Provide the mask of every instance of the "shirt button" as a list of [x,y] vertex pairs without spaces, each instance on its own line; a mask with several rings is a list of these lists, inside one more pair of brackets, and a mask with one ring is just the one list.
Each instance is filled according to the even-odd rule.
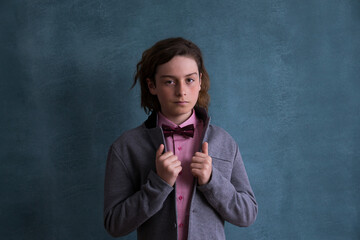
[[185,225],[182,223],[180,223],[179,226],[181,228]]
[[178,150],[181,151],[182,149],[181,145],[179,148],[178,146]]
[[180,195],[178,198],[180,201],[183,199],[183,196]]

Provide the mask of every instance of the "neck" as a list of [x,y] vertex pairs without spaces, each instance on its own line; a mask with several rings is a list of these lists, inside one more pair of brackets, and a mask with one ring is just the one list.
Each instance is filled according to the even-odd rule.
[[179,125],[180,125],[190,118],[193,112],[193,110],[189,113],[178,116],[169,116],[163,113],[162,113],[166,118],[174,123],[174,124]]

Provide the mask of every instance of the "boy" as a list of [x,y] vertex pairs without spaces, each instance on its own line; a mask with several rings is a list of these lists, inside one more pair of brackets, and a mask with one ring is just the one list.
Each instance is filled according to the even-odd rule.
[[237,144],[228,133],[218,127],[211,125],[207,112],[209,97],[207,92],[209,88],[209,77],[204,65],[200,49],[193,43],[181,38],[173,38],[160,41],[143,53],[142,60],[138,63],[134,84],[139,80],[141,87],[141,103],[146,112],[152,114],[141,126],[126,132],[113,143],[109,151],[106,169],[105,185],[104,226],[112,236],[123,236],[137,229],[138,239],[225,239],[224,228],[224,220],[239,226],[248,226],[254,222],[257,214],[257,204],[248,179]]

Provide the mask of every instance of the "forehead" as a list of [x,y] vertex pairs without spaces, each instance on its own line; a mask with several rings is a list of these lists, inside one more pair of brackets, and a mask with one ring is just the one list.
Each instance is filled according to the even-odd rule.
[[194,72],[198,73],[198,67],[196,62],[193,58],[185,56],[175,56],[168,62],[158,66],[156,75],[171,75],[179,77],[189,75],[187,74],[194,73]]

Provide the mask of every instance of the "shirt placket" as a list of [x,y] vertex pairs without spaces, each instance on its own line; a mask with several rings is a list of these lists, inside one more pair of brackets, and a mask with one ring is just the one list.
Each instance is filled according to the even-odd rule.
[[[182,170],[179,174],[178,179],[178,185],[176,189],[176,194],[177,204],[182,210],[184,207],[184,193],[182,192],[183,188],[183,186],[182,186],[184,182],[182,180]],[[173,135],[173,148],[174,154],[179,156],[181,154],[182,148],[182,141],[183,137],[179,135]],[[177,213],[180,218],[177,220],[181,220],[178,222],[178,226],[181,230],[183,228],[185,223],[184,220],[185,220],[184,217],[185,217],[183,211]],[[180,161],[183,159],[179,159]]]

